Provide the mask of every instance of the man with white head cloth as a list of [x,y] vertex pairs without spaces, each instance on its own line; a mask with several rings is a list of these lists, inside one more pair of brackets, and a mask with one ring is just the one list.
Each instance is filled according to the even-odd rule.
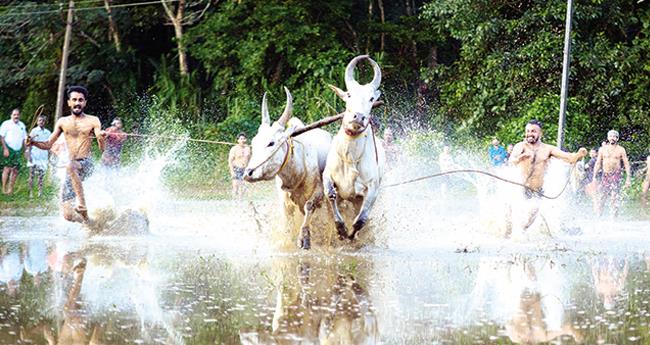
[[631,183],[631,173],[629,161],[625,149],[618,144],[619,138],[619,133],[615,130],[610,130],[607,134],[607,144],[601,147],[598,153],[598,157],[594,167],[592,183],[596,183],[596,177],[601,168],[603,172],[599,187],[599,195],[594,200],[594,210],[598,216],[602,215],[603,204],[609,196],[614,217],[618,214],[620,190],[621,186],[620,183],[622,179],[622,169],[624,166],[626,174],[625,187],[629,187]]

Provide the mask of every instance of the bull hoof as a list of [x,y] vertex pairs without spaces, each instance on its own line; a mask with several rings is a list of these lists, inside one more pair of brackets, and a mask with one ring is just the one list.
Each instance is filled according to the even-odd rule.
[[359,219],[353,224],[353,228],[354,232],[355,233],[361,230],[366,225],[367,221],[367,219]]
[[311,244],[310,233],[309,228],[305,227],[301,229],[301,235],[299,239],[299,246],[301,249],[308,250],[311,248]]
[[340,241],[345,239],[348,238],[347,230],[344,223],[342,222],[336,222],[336,226]]
[[351,241],[355,239],[357,233],[364,227],[367,222],[367,219],[358,219],[353,225],[353,232],[348,237]]

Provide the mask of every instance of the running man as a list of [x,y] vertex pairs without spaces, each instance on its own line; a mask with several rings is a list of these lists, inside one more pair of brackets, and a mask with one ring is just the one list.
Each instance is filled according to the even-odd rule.
[[592,183],[596,183],[596,177],[602,166],[603,172],[599,188],[599,194],[594,199],[594,210],[598,216],[602,216],[603,206],[605,199],[610,198],[614,216],[618,216],[619,200],[622,176],[622,168],[624,167],[626,174],[625,187],[631,186],[631,170],[626,151],[623,147],[618,144],[619,134],[616,130],[610,130],[607,134],[607,144],[602,146],[598,153],[598,157],[595,164],[592,179]]
[[245,188],[243,183],[244,171],[251,157],[251,149],[249,145],[247,145],[247,139],[246,134],[242,132],[238,136],[238,144],[232,147],[229,153],[228,161],[232,182],[232,197],[238,199],[242,199],[244,194]]
[[[557,158],[574,165],[578,160],[583,158],[587,153],[586,148],[581,148],[575,153],[567,153],[554,146],[540,142],[543,134],[541,122],[533,119],[528,122],[525,128],[525,137],[524,141],[517,143],[514,147],[510,158],[510,162],[519,169],[523,182],[526,187],[524,191],[525,198],[531,200],[535,199],[539,200],[543,191],[544,177],[549,159],[553,157]],[[529,211],[527,220],[522,225],[522,230],[525,231],[530,227],[536,218],[539,208],[539,203],[535,202]]]
[[[61,199],[64,219],[73,222],[88,222],[88,215],[82,181],[93,172],[93,164],[91,155],[92,137],[93,133],[97,139],[100,150],[104,151],[104,139],[105,133],[101,129],[101,124],[99,118],[83,113],[87,103],[88,92],[83,86],[72,86],[67,90],[68,104],[72,114],[61,118],[55,124],[53,133],[47,142],[34,142],[28,137],[26,141],[26,145],[32,145],[40,149],[49,150],[63,132],[68,151],[70,162],[66,168],[67,172],[62,191]],[[73,207],[72,201],[77,199],[77,206]]]

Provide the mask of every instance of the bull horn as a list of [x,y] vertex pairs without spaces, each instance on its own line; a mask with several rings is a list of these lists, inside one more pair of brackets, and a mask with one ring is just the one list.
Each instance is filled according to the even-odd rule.
[[267,97],[267,93],[265,92],[263,96],[262,105],[262,110],[261,108],[262,114],[262,124],[266,124],[270,125],[270,117],[268,109]]
[[278,123],[282,125],[282,126],[286,126],[287,121],[291,118],[293,110],[293,105],[292,96],[288,88],[284,87],[285,92],[286,96],[286,103],[285,108],[282,115],[281,116],[278,120]]
[[374,74],[373,79],[370,84],[372,85],[375,90],[379,89],[381,82],[382,77],[381,70],[378,64],[374,60],[369,57],[366,58],[369,60],[373,67]]
[[354,86],[359,84],[354,78],[354,69],[359,61],[366,58],[369,58],[368,55],[361,55],[352,59],[349,63],[346,68],[345,77],[345,83],[347,90],[349,90],[354,87]]

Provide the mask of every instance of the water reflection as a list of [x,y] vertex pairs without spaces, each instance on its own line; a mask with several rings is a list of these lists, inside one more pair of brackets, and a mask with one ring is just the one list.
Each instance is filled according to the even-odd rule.
[[592,273],[596,292],[603,305],[606,310],[610,310],[614,308],[615,304],[615,298],[623,292],[628,274],[629,266],[627,258],[619,258],[608,255],[604,255],[593,258],[592,263]]
[[530,344],[555,342],[592,344],[644,342],[648,340],[650,313],[650,255],[645,252],[635,254],[542,251],[534,254],[507,254],[457,253],[404,256],[385,250],[361,253],[323,252],[253,255],[241,253],[224,254],[196,243],[177,243],[151,236],[40,240],[35,238],[0,243],[0,344],[32,343],[37,344],[139,344],[402,344],[513,343]]
[[2,243],[0,246],[0,285],[3,285],[4,289],[9,296],[15,297],[17,293],[23,273],[23,254],[20,243]]
[[121,242],[118,247],[87,243],[80,246],[63,241],[47,243],[41,240],[30,240],[23,243],[17,242],[3,244],[0,261],[5,269],[8,283],[0,297],[0,309],[9,312],[0,314],[0,344],[14,344],[20,342],[56,344],[107,344],[131,342],[144,343],[171,339],[173,343],[180,343],[173,327],[168,327],[158,300],[159,291],[147,269],[146,247]]
[[243,330],[239,333],[242,344],[376,344],[379,338],[377,319],[366,286],[367,271],[370,266],[367,259],[349,257],[338,260],[308,257],[298,259],[290,257],[274,264],[274,269],[281,271],[275,282],[275,303],[270,329]]
[[513,261],[504,261],[486,259],[480,262],[475,288],[472,294],[474,298],[474,303],[479,309],[483,309],[483,316],[495,321],[505,327],[503,332],[512,342],[530,344],[548,342],[564,335],[569,336],[579,342],[583,339],[572,326],[572,321],[567,312],[567,307],[571,305],[568,286],[569,281],[559,265],[550,259],[527,257],[516,257]]

